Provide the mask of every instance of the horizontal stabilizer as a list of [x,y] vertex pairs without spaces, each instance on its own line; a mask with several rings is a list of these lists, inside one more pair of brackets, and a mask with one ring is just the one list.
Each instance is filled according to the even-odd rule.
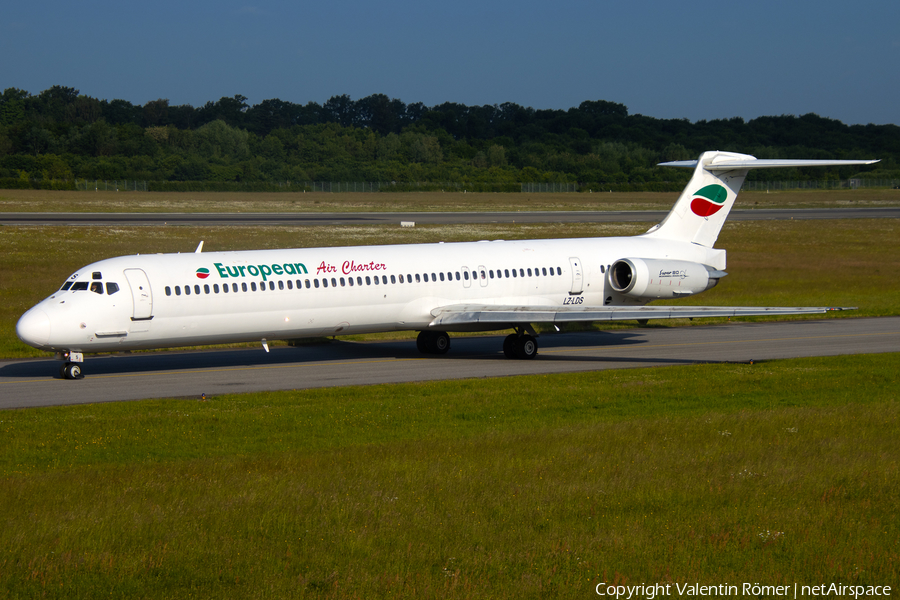
[[439,308],[431,312],[435,319],[428,326],[439,327],[479,324],[508,324],[580,322],[684,318],[759,316],[774,316],[820,314],[832,311],[855,310],[856,307],[726,307],[704,306],[524,306],[459,305]]
[[[725,171],[741,169],[809,167],[838,166],[867,165],[879,162],[879,160],[817,160],[795,159],[754,159],[750,160],[727,160],[705,164],[704,168],[709,171]],[[699,161],[694,160],[658,163],[658,166],[665,166],[691,168],[695,168]]]

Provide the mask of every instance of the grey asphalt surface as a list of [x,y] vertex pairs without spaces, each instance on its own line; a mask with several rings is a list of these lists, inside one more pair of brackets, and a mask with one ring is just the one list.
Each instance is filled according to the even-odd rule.
[[[531,223],[659,222],[667,215],[667,211],[615,211],[609,212],[587,211],[485,212],[379,212],[357,213],[14,213],[0,213],[0,225],[133,225],[137,226],[184,225],[275,226],[358,225],[397,225],[402,221],[411,221],[418,224]],[[900,207],[876,208],[780,209],[733,210],[728,217],[732,220],[783,220],[885,218],[900,218]]]
[[435,380],[444,380],[707,363],[761,361],[786,358],[871,353],[900,352],[900,317],[879,318],[839,318],[786,322],[724,323],[689,327],[652,327],[627,330],[543,335],[537,339],[541,348],[536,359],[528,361],[506,359],[501,352],[502,336],[474,337],[453,337],[449,354],[440,357],[419,355],[414,340],[358,343],[341,341],[300,347],[279,347],[266,354],[263,349],[207,350],[87,357],[84,367],[87,378],[75,381],[59,380],[57,360],[0,361],[0,409],[176,397],[200,398],[232,393]]

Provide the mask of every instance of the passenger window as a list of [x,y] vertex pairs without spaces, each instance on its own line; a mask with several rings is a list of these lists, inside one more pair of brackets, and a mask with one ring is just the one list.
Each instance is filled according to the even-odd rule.
[[440,281],[444,282],[443,281],[445,280],[445,276],[443,272],[441,272],[440,275]]
[[[542,268],[542,274],[545,276],[547,276],[547,270],[546,268]],[[601,269],[602,271],[602,266]]]
[[406,279],[408,283],[412,283],[413,279],[411,274],[407,274]]
[[358,286],[362,286],[363,284],[362,278],[361,276],[357,276],[357,284]]
[[184,291],[185,295],[190,295],[191,293],[191,289],[189,285],[185,285],[187,286],[184,286]]
[[523,277],[525,276],[524,269],[521,269],[520,267],[519,272],[520,276]]
[[418,273],[415,275],[415,279],[416,283],[421,283],[420,276]]
[[386,285],[387,283],[387,276],[382,276],[382,283]]
[[[234,293],[238,292],[238,287],[237,283],[232,283],[232,290]],[[246,286],[246,284],[243,285]]]
[[331,278],[331,281],[332,287],[337,287],[337,283],[336,278]]
[[365,277],[366,285],[371,285],[370,277],[368,276]]
[[229,286],[228,284],[224,284],[223,283],[222,290],[224,293],[228,293],[229,291]]
[[340,283],[341,287],[345,287],[345,278],[343,277],[340,278]]
[[194,289],[195,292],[198,296],[201,292],[199,284],[195,284]]
[[527,274],[530,278],[532,276],[532,272],[531,268],[528,268],[527,270]]
[[390,278],[392,284],[396,284],[396,282],[395,275],[391,275]]
[[375,276],[373,277],[375,285],[378,285],[380,283],[379,280],[378,276]]
[[[311,283],[309,279],[305,280],[305,287],[308,289],[310,289],[310,285]],[[317,285],[316,287],[318,287]]]
[[180,296],[181,294],[181,290],[180,286],[175,286],[175,294],[176,296]]
[[489,270],[489,276],[492,280],[494,277],[494,272],[493,270]]
[[354,281],[353,277],[348,277],[348,283],[350,287],[353,287],[354,285]]
[[[283,281],[279,281],[278,284],[279,290],[284,290],[284,283]],[[290,283],[289,281],[288,283]]]
[[327,278],[323,278],[322,282],[322,286],[325,288],[329,287],[328,286],[328,280]]
[[248,291],[248,287],[246,282],[242,282],[241,286],[241,290],[244,292],[246,292]]
[[513,278],[517,277],[517,272],[515,268],[514,270],[513,268],[512,273]]
[[215,294],[219,294],[220,292],[219,286],[218,284],[214,284],[213,286],[213,290]]
[[170,287],[171,286],[165,286],[165,292],[166,296],[170,296],[172,295],[172,291]]
[[252,282],[251,281],[250,286],[251,291],[256,291],[257,289],[256,282]]
[[483,280],[487,278],[484,270],[482,270],[480,271],[481,279]]
[[313,280],[314,286],[315,288],[319,288],[320,286],[318,278]]
[[508,278],[510,277],[510,274],[508,269],[505,269],[504,272],[505,277]]
[[447,280],[452,282],[453,278],[452,272],[448,272],[447,275]]
[[562,271],[560,267],[557,267],[557,275],[562,275]]
[[403,274],[399,274],[399,281],[400,283],[404,283],[404,276]]
[[460,274],[461,273],[457,272],[455,274],[455,278],[458,282],[460,279]]
[[210,288],[208,284],[204,284],[203,289],[204,289],[204,293],[208,295],[209,293],[210,295]]
[[463,275],[465,280],[469,280],[469,273],[467,272],[463,272]]

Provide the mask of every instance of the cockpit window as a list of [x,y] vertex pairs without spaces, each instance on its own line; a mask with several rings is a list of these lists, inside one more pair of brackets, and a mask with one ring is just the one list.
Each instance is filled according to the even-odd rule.
[[84,281],[80,281],[82,282],[76,282],[72,285],[71,290],[72,291],[86,291],[88,288],[88,282]]
[[106,290],[108,295],[112,295],[119,291],[119,287],[117,283],[111,282],[107,282],[106,285]]
[[92,275],[92,279],[94,280],[98,280],[102,279],[102,275],[101,272],[93,272]]
[[61,291],[66,291],[70,289],[68,288],[71,288],[74,282],[68,281],[62,286]]
[[91,291],[98,294],[103,294],[103,284],[100,282],[92,282],[90,285],[90,291]]

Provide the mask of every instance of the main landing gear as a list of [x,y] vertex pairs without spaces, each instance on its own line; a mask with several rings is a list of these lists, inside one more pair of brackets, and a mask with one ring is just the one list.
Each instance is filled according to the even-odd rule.
[[[537,341],[533,336],[526,333],[524,329],[517,329],[517,333],[507,336],[503,343],[503,351],[506,357],[513,359],[532,359],[537,355],[538,347]],[[419,352],[425,354],[435,354],[439,355],[447,353],[450,347],[450,339],[446,332],[430,331],[421,331],[418,335],[416,342]]]
[[538,347],[537,341],[530,335],[523,333],[509,334],[504,340],[503,345],[503,352],[507,358],[516,359],[524,359],[528,360],[532,359],[537,355]]
[[425,354],[435,354],[439,355],[447,353],[450,347],[450,338],[446,332],[434,331],[421,331],[418,335],[416,342],[419,352]]

